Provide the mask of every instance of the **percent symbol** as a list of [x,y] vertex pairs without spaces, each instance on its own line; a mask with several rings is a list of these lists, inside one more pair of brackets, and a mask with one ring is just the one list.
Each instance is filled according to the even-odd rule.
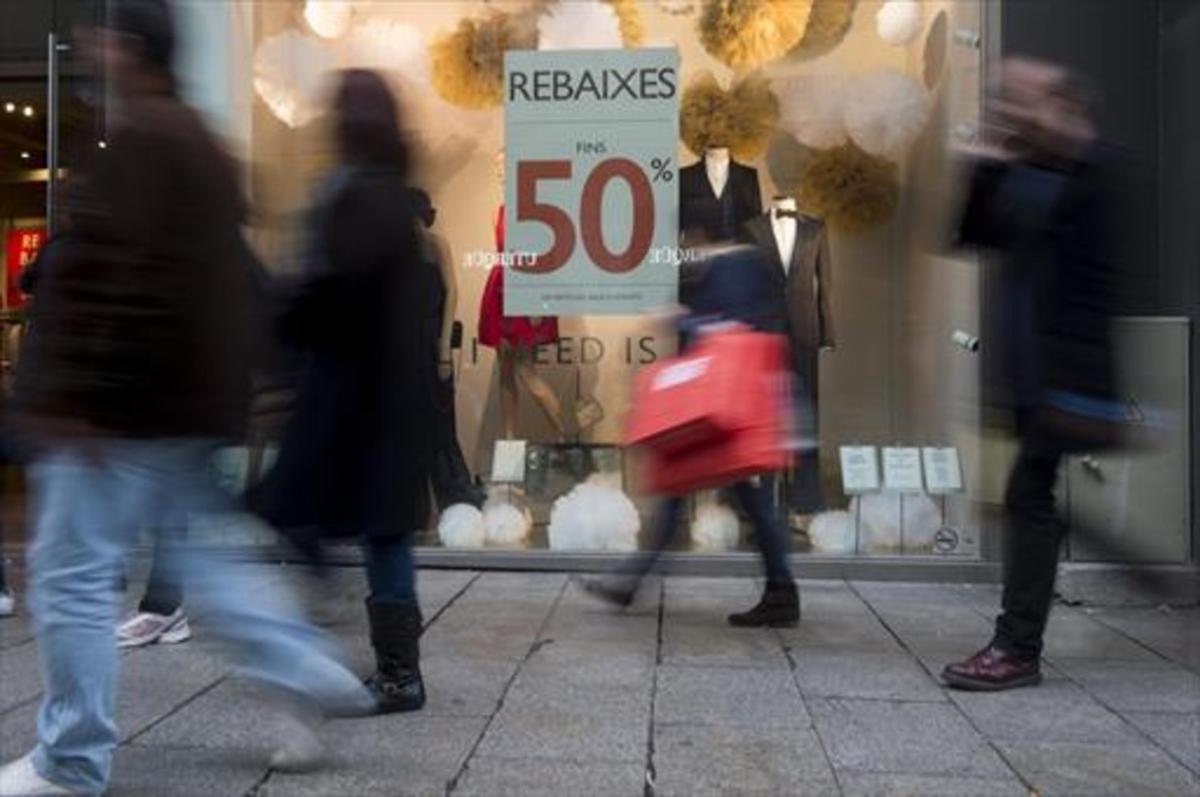
[[655,157],[649,162],[654,171],[653,178],[653,182],[672,182],[674,174],[671,168],[671,158],[659,158]]

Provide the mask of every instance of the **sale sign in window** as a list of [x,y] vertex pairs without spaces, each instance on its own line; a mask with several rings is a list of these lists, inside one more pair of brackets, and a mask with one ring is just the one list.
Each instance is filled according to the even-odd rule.
[[505,315],[640,314],[672,304],[677,300],[678,191],[676,186],[679,94],[678,52],[673,49],[569,51],[511,51],[506,56],[506,100],[505,203],[506,247]]
[[19,289],[20,278],[24,271],[36,258],[38,253],[47,240],[47,233],[45,229],[18,229],[9,231],[7,238],[6,255],[6,299],[5,306],[9,309],[19,309],[24,306],[25,296]]

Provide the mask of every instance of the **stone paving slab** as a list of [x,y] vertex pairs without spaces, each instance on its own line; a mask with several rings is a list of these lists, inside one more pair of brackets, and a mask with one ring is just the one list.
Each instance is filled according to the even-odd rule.
[[655,713],[657,724],[710,724],[764,727],[809,727],[811,720],[788,670],[765,670],[742,668],[681,667],[666,665],[659,668]]
[[1187,713],[1200,713],[1200,676],[1176,665],[1163,662],[1101,660],[1090,659],[1061,659],[1054,662],[1057,667],[1104,703],[1118,710]]
[[947,699],[944,691],[911,656],[900,654],[848,653],[826,653],[813,650],[804,650],[792,654],[796,663],[795,678],[804,696],[851,698],[923,702],[943,702]]
[[965,692],[946,689],[947,694],[980,732],[989,738],[1024,741],[1130,744],[1141,741],[1138,732],[1117,714],[1099,703],[1080,687],[1053,672],[1045,672],[1045,681],[1038,687],[995,693]]
[[1160,750],[1148,745],[1085,745],[1006,741],[998,744],[1008,761],[1030,782],[1041,797],[1180,797],[1200,793],[1200,780],[1173,761]]
[[655,795],[799,794],[816,796],[839,794],[835,777],[816,734],[809,728],[772,728],[719,725],[667,725],[655,727]]
[[825,742],[833,765],[838,769],[909,774],[990,777],[1007,777],[1010,771],[991,747],[951,705],[834,699],[812,699],[808,702],[818,731]]
[[[259,756],[233,754],[214,757],[210,751],[203,749],[177,750],[136,747],[121,747],[115,756],[109,797],[210,797],[214,795],[245,795],[266,775],[265,763]],[[169,776],[169,786],[164,788],[164,776]]]
[[430,717],[407,714],[329,723],[321,733],[334,752],[332,766],[319,772],[303,775],[272,774],[259,794],[265,797],[329,797],[335,795],[362,797],[395,797],[399,795],[444,795],[449,785],[458,775],[484,726],[485,719]]
[[1147,646],[1162,656],[1196,672],[1200,672],[1200,607],[1179,609],[1129,608],[1099,608],[1087,610],[1088,615],[1104,625],[1116,629]]
[[990,779],[929,776],[888,773],[866,773],[841,770],[838,774],[844,797],[1031,797],[1031,791],[1016,777]]
[[561,795],[603,795],[639,797],[644,793],[645,765],[642,761],[626,762],[578,762],[569,760],[510,759],[476,755],[472,760],[463,778],[452,792],[456,795],[470,795],[474,797],[557,797]]
[[1197,775],[1200,775],[1200,713],[1173,713],[1127,712],[1122,716],[1130,722]]
[[22,645],[4,650],[0,656],[0,715],[36,697],[42,690],[37,647],[32,641]]

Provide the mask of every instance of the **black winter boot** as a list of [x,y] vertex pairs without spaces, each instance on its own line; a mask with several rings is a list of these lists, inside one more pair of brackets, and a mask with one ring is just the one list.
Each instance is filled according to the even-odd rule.
[[419,665],[419,638],[422,631],[422,617],[418,604],[414,602],[397,603],[376,601],[368,598],[367,607],[372,645],[376,653],[377,671],[366,680],[366,685],[377,698],[379,714],[386,714],[419,710],[425,705],[426,696]]
[[746,612],[731,614],[728,618],[729,624],[739,627],[794,627],[800,620],[800,603],[799,594],[794,581],[777,584],[767,584],[763,595],[758,604]]

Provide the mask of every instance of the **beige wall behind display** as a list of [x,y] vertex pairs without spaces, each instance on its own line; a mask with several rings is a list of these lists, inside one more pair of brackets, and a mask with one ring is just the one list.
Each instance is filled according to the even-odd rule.
[[[824,55],[774,61],[763,71],[782,98],[787,81],[807,75],[842,82],[887,68],[931,86],[929,123],[912,148],[897,158],[898,195],[894,213],[885,223],[853,235],[834,233],[831,240],[837,350],[821,354],[821,435],[829,472],[836,473],[837,445],[857,443],[961,446],[968,491],[973,490],[975,461],[969,441],[977,438],[975,361],[949,342],[954,329],[975,330],[977,317],[977,273],[973,264],[948,257],[942,250],[947,219],[945,142],[954,126],[976,122],[979,91],[978,50],[948,42],[945,70],[929,80],[925,66],[926,34],[942,10],[947,16],[941,35],[950,38],[956,28],[979,28],[978,2],[922,2],[920,35],[901,47],[881,40],[875,26],[882,2],[856,2],[843,39]],[[438,227],[459,269],[459,315],[466,329],[457,406],[460,436],[469,463],[486,474],[499,428],[498,389],[493,351],[473,343],[480,297],[487,275],[479,256],[493,251],[493,225],[501,194],[495,176],[495,156],[503,145],[501,110],[467,110],[446,102],[432,90],[421,47],[487,7],[520,12],[528,3],[414,2],[355,2],[349,30],[340,40],[322,40],[306,26],[301,2],[257,3],[254,10],[257,42],[292,30],[318,41],[340,66],[407,65],[391,76],[405,102],[420,157],[418,181],[429,190],[439,211]],[[605,407],[605,418],[585,435],[592,442],[618,442],[632,373],[645,362],[674,352],[674,337],[646,318],[562,318],[560,342],[542,349],[540,369],[566,405],[591,394]],[[295,242],[295,222],[329,156],[323,120],[295,128],[283,123],[259,100],[253,111],[254,186],[260,214],[259,237],[269,255],[284,269]],[[671,4],[640,2],[645,46],[678,46],[683,84],[709,70],[723,87],[732,84],[734,72],[707,53],[697,34],[698,11],[681,13]],[[553,430],[535,402],[520,401],[519,435],[534,440],[551,440]],[[766,199],[777,192],[776,177],[787,183],[786,170],[770,162],[772,149],[754,162]],[[366,48],[354,32],[358,25],[391,32]],[[812,155],[794,141],[782,138],[794,163]],[[677,163],[687,165],[698,157],[680,143]],[[253,82],[252,58],[240,64],[246,81]]]

